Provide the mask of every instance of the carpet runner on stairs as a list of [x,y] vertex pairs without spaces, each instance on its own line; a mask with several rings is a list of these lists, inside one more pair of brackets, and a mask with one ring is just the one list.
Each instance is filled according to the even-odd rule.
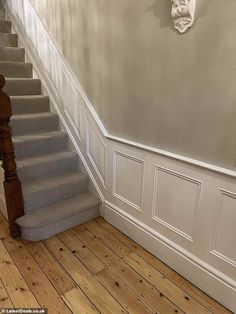
[[17,35],[11,33],[11,22],[4,20],[4,10],[0,10],[0,73],[6,77],[6,84],[4,91],[10,96],[12,105],[13,115],[11,122],[18,168],[18,174],[22,184],[25,207],[25,214],[16,221],[20,225],[22,238],[34,241],[41,240],[98,216],[101,201],[89,192],[89,178],[78,169],[79,162],[77,154],[69,149],[68,135],[60,129],[58,115],[50,111],[50,105],[49,98],[41,94],[41,80],[32,78],[32,64],[25,62],[25,52],[23,48],[19,48]]

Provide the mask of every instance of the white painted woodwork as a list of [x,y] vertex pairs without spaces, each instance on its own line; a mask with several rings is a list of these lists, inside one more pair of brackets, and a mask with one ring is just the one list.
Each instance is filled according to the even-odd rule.
[[196,222],[200,202],[201,190],[201,182],[195,179],[174,171],[169,170],[169,169],[156,166],[155,169],[155,178],[153,196],[153,219],[193,242],[193,228]]
[[113,151],[113,182],[112,186],[113,196],[119,199],[128,205],[140,211],[142,210],[143,196],[143,187],[144,179],[143,181],[144,173],[144,161],[130,155],[128,155],[118,151]]

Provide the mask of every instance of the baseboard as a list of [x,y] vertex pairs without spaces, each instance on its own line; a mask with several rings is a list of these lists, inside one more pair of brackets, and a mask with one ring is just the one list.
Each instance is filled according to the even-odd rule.
[[154,255],[187,279],[216,300],[234,312],[236,308],[236,283],[230,278],[226,276],[195,256],[194,256],[157,232],[128,214],[114,205],[108,202],[105,202],[105,219],[114,226]]

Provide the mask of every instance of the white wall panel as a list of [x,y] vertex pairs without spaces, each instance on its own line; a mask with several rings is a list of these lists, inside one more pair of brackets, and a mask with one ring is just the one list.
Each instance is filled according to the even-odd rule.
[[106,146],[103,140],[95,126],[94,127],[91,121],[87,116],[86,121],[86,149],[87,155],[99,179],[104,187],[105,187],[106,167]]
[[[220,189],[220,196],[218,212],[217,217],[217,221],[215,227],[213,246],[211,252],[217,257],[235,267],[236,265],[236,248],[235,250],[236,244],[236,194]],[[235,272],[235,280],[236,278],[236,270]]]
[[196,220],[200,201],[201,182],[190,177],[162,167],[156,166],[155,169],[155,179],[153,192],[154,196],[153,203],[153,218],[155,220],[188,239],[188,240],[193,241],[192,235],[193,231],[193,227]]
[[114,151],[113,154],[113,188],[112,186],[113,195],[132,207],[140,211],[142,210],[143,198],[144,165],[144,161],[118,151]]

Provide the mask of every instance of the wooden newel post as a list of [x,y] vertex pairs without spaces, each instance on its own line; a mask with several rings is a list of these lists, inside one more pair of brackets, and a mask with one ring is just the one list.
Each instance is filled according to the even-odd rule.
[[15,223],[16,219],[20,217],[24,214],[24,205],[21,184],[17,174],[17,164],[16,166],[14,147],[12,140],[12,134],[10,125],[9,125],[12,112],[10,97],[5,94],[2,89],[5,85],[5,80],[4,76],[0,74],[0,148],[2,164],[2,167],[4,171],[4,183],[3,181],[7,209],[10,232],[13,238],[20,236],[20,230],[19,226]]

